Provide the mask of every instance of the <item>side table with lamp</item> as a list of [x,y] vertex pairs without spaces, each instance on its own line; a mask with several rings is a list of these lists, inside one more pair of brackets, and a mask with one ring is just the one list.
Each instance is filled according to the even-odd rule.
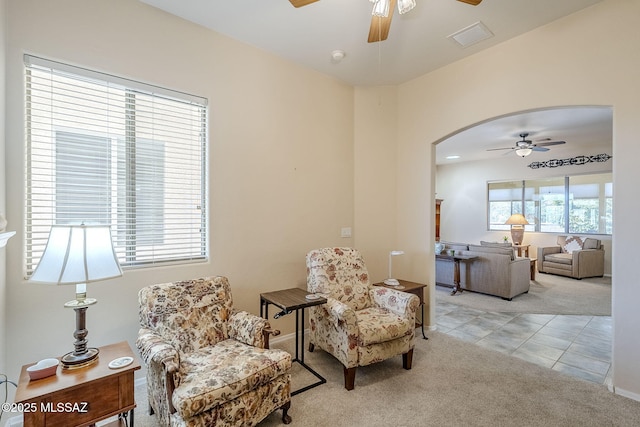
[[420,325],[423,338],[428,339],[425,334],[424,329],[424,302],[423,289],[427,286],[423,284],[392,278],[392,257],[396,256],[403,255],[405,251],[394,250],[389,253],[388,276],[389,277],[380,283],[374,283],[374,286],[382,286],[401,291],[414,294],[419,297],[421,310],[421,320],[419,324],[417,322],[416,327]]
[[141,368],[127,341],[98,348],[87,347],[86,312],[89,306],[97,303],[96,299],[86,297],[86,284],[121,276],[122,272],[114,250],[109,226],[82,225],[52,226],[47,244],[40,261],[28,282],[60,285],[76,284],[76,299],[63,304],[67,308],[74,308],[76,323],[74,350],[59,358],[61,367],[54,358],[23,366],[16,393],[16,402],[30,409],[24,413],[24,427],[55,425],[90,425],[114,416],[119,418],[108,426],[134,425],[133,412],[135,407],[134,384],[134,371]]

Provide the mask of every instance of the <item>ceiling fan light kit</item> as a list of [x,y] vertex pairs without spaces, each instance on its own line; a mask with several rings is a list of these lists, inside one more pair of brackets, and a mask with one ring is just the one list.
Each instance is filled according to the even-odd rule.
[[[387,39],[393,14],[397,3],[399,13],[402,14],[409,12],[416,6],[416,0],[368,0],[374,4],[372,14],[373,15],[370,26],[368,40],[369,43],[383,41]],[[317,0],[289,0],[292,5],[297,8],[316,2]],[[458,1],[475,6],[481,3],[482,0],[458,0]]]
[[535,143],[534,144],[531,140],[527,140],[526,137],[529,136],[529,133],[520,133],[519,135],[522,139],[516,142],[515,147],[509,147],[488,149],[487,151],[506,150],[513,150],[518,156],[523,157],[529,156],[533,151],[538,151],[540,152],[549,151],[549,148],[546,148],[546,146],[558,145],[567,143],[564,141],[550,141],[549,138],[543,140],[547,142]]
[[520,149],[516,149],[516,154],[521,157],[525,157],[531,154],[533,150],[531,149],[533,148],[518,148]]

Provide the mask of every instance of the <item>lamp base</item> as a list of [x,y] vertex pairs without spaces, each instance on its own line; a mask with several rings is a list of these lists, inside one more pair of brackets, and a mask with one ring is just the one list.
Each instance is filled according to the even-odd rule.
[[88,366],[98,361],[99,349],[95,348],[87,348],[85,353],[83,354],[76,355],[74,351],[66,354],[62,356],[61,361],[63,369],[76,369]]
[[524,231],[524,227],[520,228],[516,228],[512,225],[511,231],[512,243],[516,245],[521,245],[523,241]]
[[88,348],[86,337],[88,334],[86,327],[86,313],[88,306],[96,303],[96,299],[83,299],[70,301],[65,304],[65,308],[73,308],[76,314],[76,329],[73,335],[76,339],[74,346],[75,350],[64,355],[61,359],[63,369],[75,369],[87,366],[95,363],[98,359],[99,350],[96,348]]
[[399,285],[399,281],[396,279],[391,278],[384,280],[384,284],[391,286],[397,286]]

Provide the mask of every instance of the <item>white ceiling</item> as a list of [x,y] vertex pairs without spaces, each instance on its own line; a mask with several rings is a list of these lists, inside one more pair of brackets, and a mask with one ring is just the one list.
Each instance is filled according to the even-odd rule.
[[[460,132],[437,145],[436,150],[436,164],[440,165],[466,161],[473,161],[500,158],[504,156],[516,156],[513,150],[487,151],[488,149],[514,147],[521,133],[529,133],[526,139],[535,142],[548,138],[553,141],[565,141],[565,144],[545,147],[550,149],[546,152],[534,152],[526,158],[532,162],[553,159],[562,159],[579,154],[602,154],[591,151],[597,148],[608,147],[606,154],[611,154],[612,138],[612,109],[608,107],[576,107],[550,109],[516,114],[486,122]],[[460,159],[447,160],[446,156],[461,155]]]
[[[418,0],[415,9],[403,15],[394,14],[388,39],[380,43],[368,43],[367,39],[371,18],[372,3],[367,0],[322,0],[296,9],[286,0],[139,0],[146,3],[235,39],[329,75],[353,85],[399,84],[562,17],[599,2],[601,0],[485,0],[476,7],[456,0]],[[495,36],[464,49],[446,37],[479,21],[486,25]],[[339,63],[332,63],[331,54],[333,50],[344,50],[347,56]]]
[[[301,65],[355,86],[399,84],[414,78],[594,4],[601,0],[484,0],[478,7],[454,0],[416,0],[418,6],[402,16],[395,11],[388,40],[379,43],[367,43],[372,4],[367,0],[322,0],[296,9],[286,0],[138,0]],[[487,148],[508,147],[514,145],[522,132],[528,132],[532,141],[544,138],[568,141],[563,146],[552,146],[550,152],[556,159],[579,144],[585,148],[590,144],[601,144],[603,140],[611,141],[611,111],[607,107],[542,111],[501,118],[462,132],[437,145],[436,164],[445,164],[444,157],[451,154],[465,155],[459,161],[469,161],[513,154],[510,150],[487,152]],[[482,22],[495,36],[464,48],[446,37],[477,22]],[[339,62],[332,61],[331,52],[335,50],[343,50],[347,56]]]

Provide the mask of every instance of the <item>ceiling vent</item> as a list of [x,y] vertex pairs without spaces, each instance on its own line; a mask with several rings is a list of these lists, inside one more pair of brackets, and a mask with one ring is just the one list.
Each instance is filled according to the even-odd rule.
[[448,36],[448,38],[453,40],[461,46],[465,48],[486,39],[493,37],[495,35],[480,21],[475,23]]

